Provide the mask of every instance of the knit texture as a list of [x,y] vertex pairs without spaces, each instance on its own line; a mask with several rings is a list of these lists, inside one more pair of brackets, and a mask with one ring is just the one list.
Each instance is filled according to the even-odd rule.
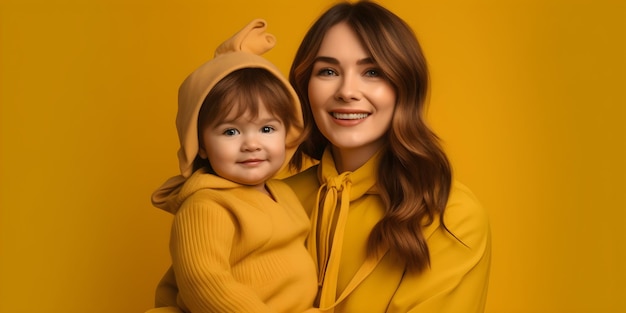
[[304,312],[311,308],[317,291],[316,271],[313,262],[304,245],[311,226],[308,218],[293,191],[281,181],[271,180],[265,184],[270,196],[250,187],[241,185],[208,173],[201,169],[193,172],[193,162],[198,154],[198,114],[206,96],[221,79],[234,71],[245,68],[261,68],[276,76],[290,93],[293,107],[299,120],[286,133],[287,148],[283,171],[298,143],[302,126],[301,110],[297,95],[287,80],[272,63],[260,56],[274,46],[276,40],[273,35],[266,33],[267,22],[256,18],[217,48],[213,59],[201,65],[184,80],[179,89],[176,123],[180,144],[178,155],[180,174],[172,177],[154,192],[151,201],[157,207],[174,214],[170,243],[170,251],[173,265],[157,288],[155,312],[239,312],[244,313],[265,312],[281,313]]
[[286,184],[277,180],[268,181],[267,187],[276,200],[250,187],[242,186],[202,171],[197,171],[187,181],[179,194],[167,201],[167,208],[175,214],[172,229],[170,250],[178,289],[178,305],[183,311],[198,312],[302,312],[311,307],[317,291],[317,277],[312,260],[303,245],[311,225],[296,196]]

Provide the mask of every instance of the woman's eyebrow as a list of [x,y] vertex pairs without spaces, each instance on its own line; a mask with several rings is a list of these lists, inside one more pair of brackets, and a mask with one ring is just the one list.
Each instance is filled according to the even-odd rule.
[[323,62],[333,64],[339,64],[340,62],[335,58],[324,56],[317,56],[314,61],[314,63],[319,62]]
[[367,58],[361,59],[357,61],[358,66],[359,65],[368,64],[375,64],[374,60],[372,59],[374,58],[368,57]]
[[[336,65],[341,63],[336,59],[336,58],[324,56],[319,56],[315,58],[314,63],[319,62],[323,62]],[[356,62],[357,65],[370,64],[375,64],[373,58],[369,57],[361,59]]]

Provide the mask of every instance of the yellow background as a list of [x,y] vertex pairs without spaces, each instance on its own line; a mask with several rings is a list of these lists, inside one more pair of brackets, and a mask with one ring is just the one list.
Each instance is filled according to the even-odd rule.
[[[151,306],[154,287],[169,263],[168,246],[170,215],[153,208],[148,200],[152,191],[177,171],[175,120],[177,87],[189,72],[212,56],[214,47],[254,17],[266,18],[279,43],[267,56],[286,73],[300,39],[314,18],[333,1],[271,1],[67,0],[2,0],[0,7],[1,180],[0,203],[0,312],[141,312]],[[391,0],[381,2],[409,22],[419,36],[431,66],[433,82],[429,119],[449,150],[457,178],[472,188],[489,210],[493,231],[493,265],[487,312],[562,313],[626,312],[626,1],[608,0],[533,0],[419,1]]]

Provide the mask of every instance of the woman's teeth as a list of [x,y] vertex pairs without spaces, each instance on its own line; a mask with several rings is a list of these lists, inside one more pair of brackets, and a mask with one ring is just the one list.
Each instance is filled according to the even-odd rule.
[[361,119],[365,118],[370,114],[364,113],[338,113],[332,112],[334,113],[331,113],[333,117],[337,119],[352,120]]

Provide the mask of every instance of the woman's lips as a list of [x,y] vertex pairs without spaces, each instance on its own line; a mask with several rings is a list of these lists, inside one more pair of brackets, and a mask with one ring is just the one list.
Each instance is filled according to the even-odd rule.
[[369,116],[369,113],[349,113],[335,112],[331,112],[331,114],[335,119],[344,120],[358,120],[363,119]]

